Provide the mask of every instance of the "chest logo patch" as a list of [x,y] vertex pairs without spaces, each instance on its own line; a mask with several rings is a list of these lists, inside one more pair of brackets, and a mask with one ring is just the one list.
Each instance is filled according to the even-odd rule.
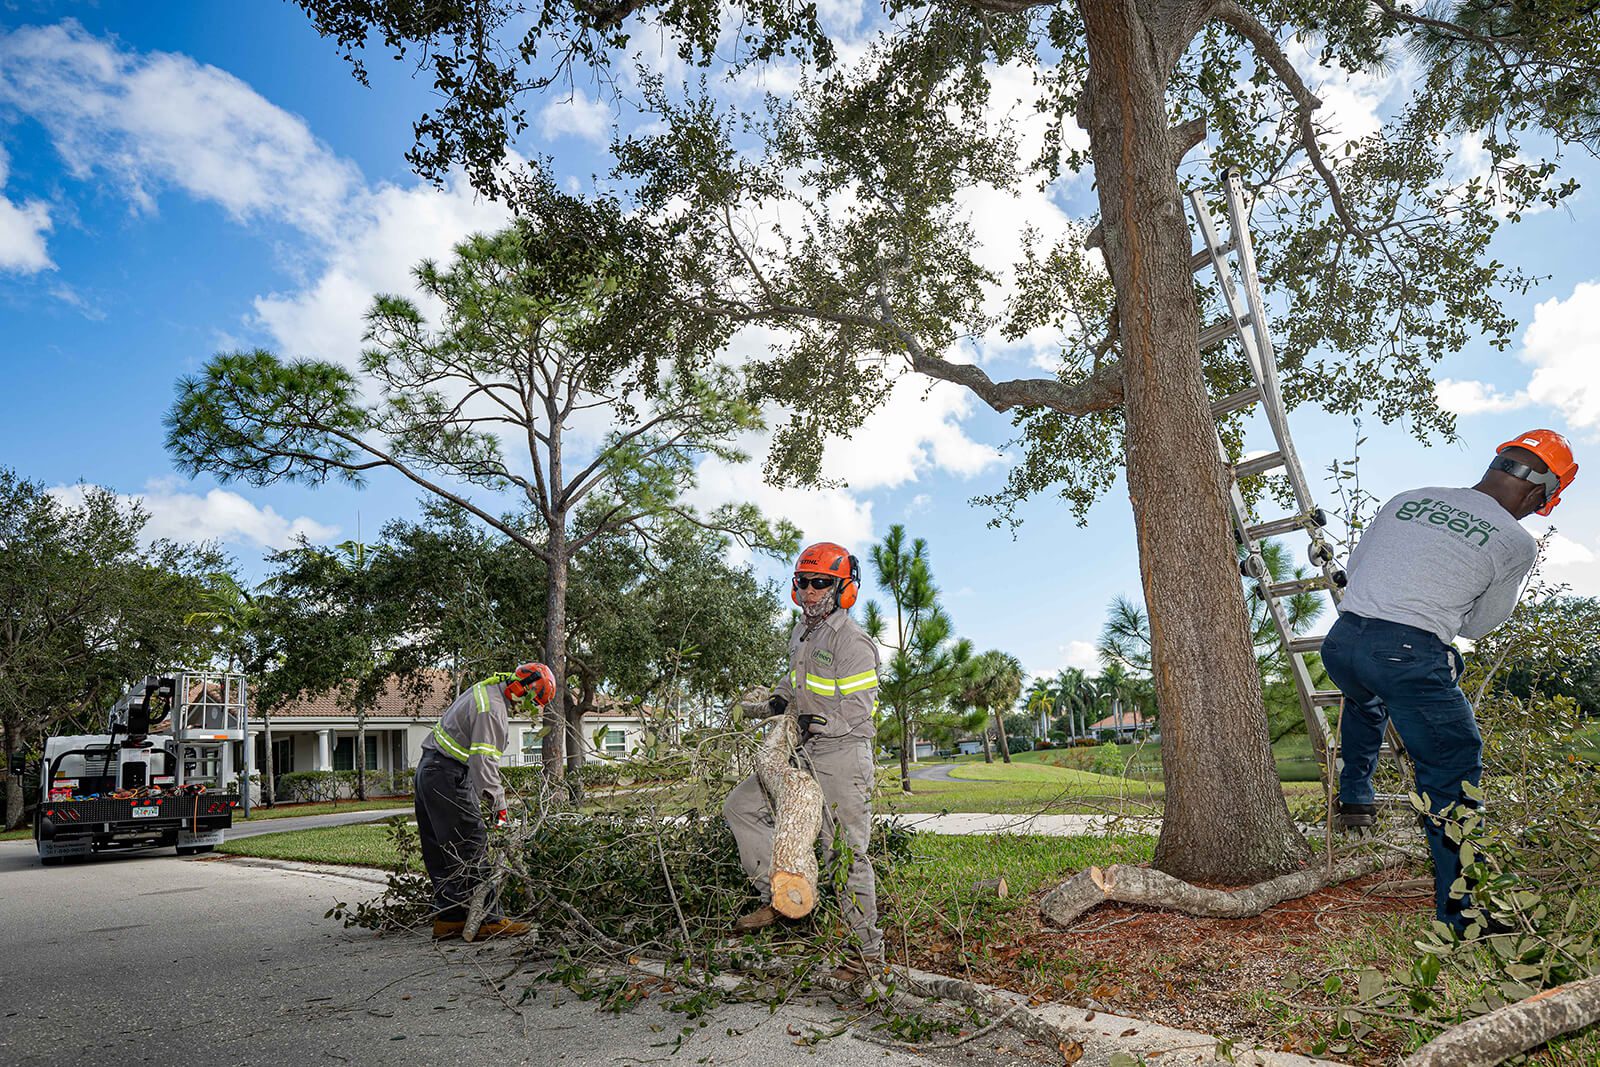
[[813,659],[815,663],[824,666],[830,666],[833,661],[833,654],[829,651],[824,649],[813,652]]

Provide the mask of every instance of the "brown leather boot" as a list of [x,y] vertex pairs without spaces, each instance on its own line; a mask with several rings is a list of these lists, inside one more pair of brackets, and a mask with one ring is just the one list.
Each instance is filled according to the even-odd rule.
[[439,919],[434,919],[432,925],[432,938],[438,940],[450,939],[462,936],[463,930],[465,925],[464,921],[455,921]]
[[474,943],[496,938],[501,938],[518,936],[528,933],[531,928],[530,924],[507,919],[497,919],[483,922],[479,927],[476,935],[468,940]]
[[769,904],[764,904],[736,919],[733,925],[734,932],[740,934],[754,932],[770,926],[779,921],[781,915]]

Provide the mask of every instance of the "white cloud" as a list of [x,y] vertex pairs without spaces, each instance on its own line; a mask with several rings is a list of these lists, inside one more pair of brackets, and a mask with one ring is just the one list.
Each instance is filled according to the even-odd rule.
[[[45,236],[53,227],[48,204],[34,198],[18,204],[0,195],[0,270],[23,274],[31,274],[56,267],[48,253]],[[4,189],[9,176],[9,159],[4,149],[0,147],[0,190]]]
[[1525,407],[1531,402],[1528,393],[1520,390],[1509,394],[1503,393],[1491,384],[1473,380],[1456,380],[1440,379],[1435,386],[1437,404],[1444,410],[1461,415],[1507,412]]
[[613,109],[604,103],[590,98],[584,90],[575,88],[570,95],[550,100],[541,111],[541,131],[546,140],[569,134],[594,143],[604,144],[615,121]]
[[462,175],[452,174],[444,190],[423,184],[404,189],[387,184],[363,199],[332,246],[322,274],[302,291],[258,297],[254,304],[257,320],[275,339],[284,357],[325,359],[353,367],[358,363],[366,313],[377,293],[413,293],[412,270],[421,259],[448,259],[455,244],[474,232],[490,232],[503,226],[509,217],[503,207],[479,198]]
[[1557,569],[1593,563],[1596,559],[1595,553],[1583,544],[1558,532],[1552,534],[1546,545],[1545,565],[1552,569]]
[[[180,491],[172,479],[149,482],[144,493],[118,496],[121,501],[139,503],[150,516],[142,534],[146,540],[166,539],[189,542],[216,541],[276,549],[288,548],[300,535],[315,543],[326,543],[339,533],[338,527],[324,525],[306,516],[287,519],[269,506],[257,506],[235,492],[215,488],[202,495]],[[52,488],[51,494],[69,506],[81,506],[87,489],[82,484]]]
[[1004,462],[1002,453],[969,437],[960,425],[971,413],[974,401],[969,391],[948,382],[933,382],[912,374],[897,381],[887,402],[848,439],[829,442],[824,455],[824,471],[829,477],[841,479],[856,491],[898,487],[935,468],[970,478]]
[[[803,543],[828,540],[843,544],[860,557],[875,539],[871,503],[860,500],[845,489],[779,488],[766,483],[759,462],[734,465],[712,457],[699,465],[699,486],[688,496],[688,502],[707,511],[724,503],[755,503],[769,520],[788,519],[801,529]],[[736,548],[732,555],[736,562],[746,562],[749,554]]]
[[154,210],[157,193],[171,186],[219,205],[237,220],[280,220],[308,233],[329,238],[338,231],[343,210],[361,179],[356,168],[316,139],[303,119],[276,107],[234,76],[180,54],[154,52],[140,55],[122,51],[110,40],[93,37],[77,22],[68,20],[53,26],[27,27],[0,36],[0,101],[40,122],[75,177],[101,176],[145,211]]
[[1526,390],[1531,400],[1559,411],[1574,429],[1600,430],[1600,282],[1577,283],[1568,299],[1553,299],[1539,303],[1525,332],[1519,358],[1535,367]]
[[1096,674],[1100,669],[1100,663],[1095,643],[1087,640],[1072,640],[1058,647],[1055,662],[1047,666],[1028,670],[1027,686],[1040,679],[1052,680],[1063,670],[1070,668],[1078,668]]

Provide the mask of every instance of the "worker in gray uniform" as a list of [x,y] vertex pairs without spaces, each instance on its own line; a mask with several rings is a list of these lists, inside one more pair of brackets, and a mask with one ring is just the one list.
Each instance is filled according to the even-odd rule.
[[[836,827],[850,851],[842,910],[858,941],[858,954],[851,955],[833,974],[842,981],[862,977],[883,955],[883,936],[877,921],[875,875],[867,854],[872,826],[873,753],[879,658],[876,644],[847,613],[860,594],[859,560],[836,543],[824,542],[807,547],[796,562],[790,597],[802,610],[789,639],[789,672],[775,688],[766,712],[797,715],[803,740],[797,760],[816,780],[824,796],[823,840],[832,864]],[[751,775],[734,788],[725,801],[722,812],[736,839],[742,865],[765,903],[738,919],[734,929],[742,934],[774,924],[781,916],[771,905],[770,873],[774,818],[756,775]]]
[[1472,707],[1458,684],[1464,661],[1451,642],[1458,636],[1479,640],[1510,617],[1536,556],[1536,541],[1518,522],[1531,514],[1549,515],[1578,471],[1566,438],[1552,430],[1532,430],[1503,444],[1479,482],[1468,488],[1432,487],[1403,492],[1385,504],[1352,551],[1340,616],[1320,647],[1323,665],[1344,696],[1339,727],[1342,760],[1336,818],[1342,830],[1370,826],[1377,821],[1373,780],[1387,723],[1392,722],[1415,767],[1417,788],[1431,813],[1422,819],[1434,865],[1436,917],[1460,933],[1466,929],[1467,897],[1449,892],[1460,873],[1459,845],[1449,840],[1441,817],[1457,806],[1477,807],[1466,787],[1477,788],[1482,774],[1482,742]]
[[[424,740],[415,778],[415,806],[423,861],[434,888],[433,938],[442,939],[462,936],[474,890],[483,877],[488,837],[481,809],[485,799],[501,824],[507,819],[507,805],[498,765],[508,740],[511,707],[525,700],[541,708],[555,696],[556,686],[552,670],[542,663],[527,663],[508,675],[497,675],[475,684],[455,699]],[[511,936],[527,932],[528,926],[496,914],[492,898],[474,939]]]

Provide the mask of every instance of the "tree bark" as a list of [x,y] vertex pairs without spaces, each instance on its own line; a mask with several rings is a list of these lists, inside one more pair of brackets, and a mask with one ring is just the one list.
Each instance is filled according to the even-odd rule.
[[556,680],[558,694],[544,709],[542,721],[545,732],[541,742],[541,759],[546,777],[560,777],[564,766],[566,725],[565,718],[566,600],[569,564],[564,512],[552,516],[549,526],[548,549],[545,650],[545,659]]
[[983,744],[984,752],[984,759],[986,764],[991,764],[994,762],[991,747],[990,737],[988,729],[986,725],[980,732]]
[[1040,900],[1040,909],[1045,918],[1059,926],[1069,926],[1096,905],[1109,901],[1166,908],[1201,917],[1234,919],[1254,916],[1283,901],[1298,898],[1328,886],[1411,861],[1413,857],[1393,850],[1347,857],[1335,864],[1331,874],[1320,864],[1235,891],[1204,888],[1173,877],[1153,868],[1117,864],[1108,868],[1090,867],[1059,885]]
[[791,765],[790,760],[800,738],[796,716],[787,714],[777,717],[755,760],[758,778],[775,814],[770,875],[773,908],[788,918],[800,918],[810,913],[816,903],[818,867],[816,842],[821,830],[823,792],[810,774]]
[[1003,712],[998,709],[992,709],[991,714],[995,721],[997,738],[1003,762],[1007,764],[1012,763]]
[[1403,1067],[1489,1067],[1545,1043],[1555,1037],[1595,1024],[1600,1018],[1600,975],[1543,991],[1446,1030],[1403,1061]]
[[366,775],[365,758],[366,722],[367,712],[358,710],[356,717],[356,733],[354,743],[354,764],[356,771],[356,799],[360,801],[366,801]]
[[912,793],[911,781],[909,770],[910,759],[909,755],[910,749],[914,743],[909,716],[899,715],[897,710],[897,715],[901,725],[900,735],[901,737],[900,754],[901,788],[904,793]]
[[270,713],[263,713],[264,753],[262,773],[263,777],[263,799],[266,807],[271,807],[275,805],[274,761],[272,727]]
[[1165,94],[1171,68],[1190,34],[1184,20],[1198,24],[1197,5],[1081,1],[1090,58],[1085,113],[1094,157],[1107,267],[1115,286],[1122,347],[1126,464],[1152,639],[1155,687],[1164,729],[1165,811],[1154,864],[1181,879],[1233,885],[1257,882],[1300,868],[1310,851],[1292,823],[1272,762],[1258,675],[1235,561],[1226,490],[1198,349],[1198,317],[1192,285],[1191,237],[1172,158]]
[[11,773],[10,764],[12,757],[21,749],[19,728],[16,720],[10,720],[3,723],[4,751],[5,764],[0,768],[5,774],[5,803],[4,826],[6,830],[16,829],[22,823],[24,806],[22,777]]

